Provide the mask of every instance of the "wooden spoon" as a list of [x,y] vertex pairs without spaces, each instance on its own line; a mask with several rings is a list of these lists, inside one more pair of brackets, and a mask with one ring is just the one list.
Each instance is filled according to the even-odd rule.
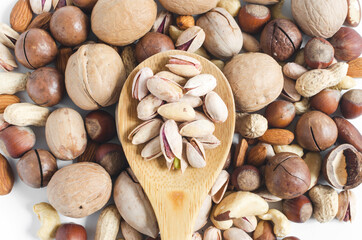
[[[125,82],[120,98],[119,104],[116,111],[117,127],[119,137],[130,166],[138,179],[149,199],[155,212],[158,222],[161,234],[162,240],[191,240],[194,226],[197,217],[201,206],[213,184],[223,167],[231,146],[234,132],[235,122],[235,109],[232,91],[227,80],[221,71],[212,63],[206,59],[195,54],[175,50],[166,52],[160,53],[149,58],[136,67]],[[170,55],[180,54],[190,56],[195,58],[201,62],[203,68],[202,73],[212,74],[217,80],[217,88],[213,91],[217,92],[227,105],[229,112],[227,121],[221,124],[215,124],[216,128],[214,134],[221,142],[220,146],[211,150],[206,150],[206,158],[207,164],[205,168],[199,169],[193,168],[189,166],[183,174],[178,170],[167,171],[164,156],[147,162],[143,160],[140,154],[144,145],[140,146],[133,145],[127,138],[130,132],[143,121],[137,119],[136,108],[139,100],[132,99],[131,93],[133,78],[139,70],[144,67],[149,67],[156,73],[163,70],[168,70],[165,66],[168,61]]]

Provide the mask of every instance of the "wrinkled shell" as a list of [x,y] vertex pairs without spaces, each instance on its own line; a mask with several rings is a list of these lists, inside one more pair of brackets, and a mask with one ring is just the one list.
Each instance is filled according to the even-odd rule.
[[62,214],[69,217],[78,218],[85,217],[99,210],[107,203],[111,195],[112,187],[111,179],[108,173],[100,165],[93,163],[75,163],[62,168],[55,173],[49,183],[47,189],[47,194],[49,202],[54,208]]
[[257,138],[261,136],[265,133],[268,128],[268,123],[267,119],[263,116],[259,114],[253,114],[237,113],[236,116],[236,120],[235,131],[241,134],[243,137],[248,138]]
[[206,12],[215,7],[218,1],[219,0],[200,0],[196,1],[192,0],[160,0],[160,2],[164,8],[165,8],[169,11],[180,15],[195,15],[200,14]]
[[328,186],[318,185],[309,190],[309,194],[310,198],[313,204],[314,211],[313,212],[313,217],[318,221],[322,223],[328,222],[332,220],[336,215],[338,211],[338,193],[332,188]]

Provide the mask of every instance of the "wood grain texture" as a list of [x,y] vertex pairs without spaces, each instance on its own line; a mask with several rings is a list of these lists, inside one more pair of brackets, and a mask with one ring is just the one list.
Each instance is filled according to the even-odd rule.
[[[160,53],[149,58],[140,64],[129,76],[123,88],[118,106],[116,112],[116,118],[118,135],[129,163],[131,167],[146,193],[154,209],[160,229],[162,240],[191,240],[194,226],[201,205],[223,167],[231,145],[234,132],[235,122],[235,106],[231,88],[227,80],[223,74],[215,65],[204,58],[197,55],[175,50],[166,52]],[[206,167],[201,169],[197,169],[190,167],[182,174],[181,171],[168,171],[163,156],[157,159],[147,162],[143,160],[140,154],[144,144],[140,146],[136,146],[131,144],[127,137],[132,130],[143,121],[137,119],[136,107],[139,102],[131,97],[132,82],[135,75],[142,67],[150,67],[156,73],[163,70],[167,70],[165,66],[170,55],[181,54],[193,57],[199,60],[203,67],[202,73],[212,74],[216,77],[218,85],[214,91],[218,93],[227,105],[229,111],[229,115],[227,121],[221,124],[216,124],[216,129],[214,133],[223,143],[218,148],[206,151],[207,163]]]

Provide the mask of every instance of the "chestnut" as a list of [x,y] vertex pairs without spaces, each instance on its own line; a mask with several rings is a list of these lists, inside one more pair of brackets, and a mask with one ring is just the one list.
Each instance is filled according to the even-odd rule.
[[343,116],[348,119],[353,119],[359,117],[362,113],[362,89],[352,89],[343,94],[342,98],[340,102],[340,109]]
[[263,30],[261,34],[260,41],[261,47],[264,52],[271,56],[278,61],[284,61],[290,58],[295,52],[299,50],[302,42],[302,35],[300,31],[296,25],[292,21],[285,19],[275,19],[267,24]]
[[296,112],[294,105],[290,102],[282,100],[278,100],[268,105],[265,112],[265,116],[268,121],[269,126],[279,128],[284,128],[288,126],[293,120],[295,116]]
[[75,46],[80,44],[84,42],[87,38],[89,33],[90,27],[89,19],[78,7],[72,6],[65,6],[55,11],[50,21],[50,30],[55,39],[61,44],[65,46]]
[[350,189],[354,188],[358,186],[362,183],[362,155],[356,148],[349,144],[342,144],[331,150],[325,157],[323,163],[323,175],[326,180],[334,187],[338,189]]
[[362,51],[362,38],[358,32],[351,28],[347,27],[341,27],[337,33],[330,39],[330,43],[331,43],[335,50],[335,55],[336,59],[344,61],[349,61],[353,60],[357,58],[361,55]]
[[253,4],[248,4],[244,6],[243,6],[239,12],[238,17],[239,24],[242,31],[252,34],[254,34],[260,32],[266,24],[271,18],[271,14],[270,10],[266,6]]
[[237,190],[242,191],[253,191],[259,188],[261,184],[261,176],[259,171],[256,167],[249,165],[243,165],[243,166],[236,168],[232,174],[231,179],[232,184]]
[[112,139],[116,134],[116,128],[115,121],[112,115],[102,110],[97,110],[89,113],[85,118],[85,124],[87,132],[89,136],[92,140],[97,142],[99,143],[103,143],[108,141]]
[[21,34],[17,41],[15,45],[15,55],[17,59],[21,64],[30,69],[35,69],[44,66],[48,64],[54,60],[57,54],[58,50],[55,42],[48,32],[42,29],[33,28]]
[[149,57],[160,52],[171,50],[174,50],[175,47],[173,42],[172,42],[171,38],[166,35],[156,32],[149,32],[143,37],[142,37],[136,45],[135,50],[135,56],[138,63],[140,63]]
[[312,203],[311,202],[308,197],[304,196],[306,195],[302,195],[298,197],[293,199],[288,199],[283,201],[282,206],[283,212],[289,220],[298,223],[303,223],[310,219],[312,215],[313,211]]
[[268,190],[272,194],[284,199],[290,199],[295,198],[305,193],[308,189],[311,181],[311,177],[309,169],[307,165],[302,158],[297,155],[293,153],[283,152],[285,153],[278,153],[267,162],[265,169],[265,182]]
[[37,104],[44,107],[50,107],[55,105],[59,103],[63,97],[65,90],[64,77],[56,68],[50,67],[43,67],[38,69],[31,73],[28,79],[26,86],[26,90],[30,98]]
[[304,55],[306,64],[311,68],[316,69],[326,68],[330,65],[331,65],[334,59],[334,48],[329,42],[322,38],[317,38],[317,37],[309,40],[304,49]]
[[18,174],[21,180],[26,184],[31,187],[36,188],[41,188],[47,186],[51,178],[58,169],[56,160],[54,156],[49,152],[45,150],[40,149],[36,149],[28,152],[18,161],[16,165]]
[[99,0],[73,0],[73,4],[80,8],[85,10],[87,11],[91,11],[97,2]]
[[337,110],[341,96],[341,95],[340,91],[332,89],[325,89],[320,92],[316,95],[311,98],[310,105],[311,107],[324,113],[328,115],[332,114]]
[[322,151],[328,148],[334,144],[337,140],[338,132],[337,127],[333,120],[327,115],[321,112],[317,111],[311,111],[302,115],[296,124],[296,128],[295,132],[297,141],[300,146],[310,151]]
[[85,229],[83,226],[73,223],[65,223],[67,224],[63,224],[57,229],[55,239],[58,240],[87,240],[87,234]]
[[107,143],[99,146],[96,151],[95,156],[95,162],[99,164],[109,173],[111,177],[115,177],[126,167],[127,163],[127,161],[123,151],[122,146],[117,144],[111,143]]
[[34,132],[28,127],[10,126],[0,132],[0,149],[6,156],[14,158],[18,158],[31,149],[35,145],[36,139]]

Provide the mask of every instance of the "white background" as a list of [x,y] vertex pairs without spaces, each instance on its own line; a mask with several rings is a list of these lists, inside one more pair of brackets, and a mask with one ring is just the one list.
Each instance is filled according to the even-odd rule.
[[[47,202],[46,189],[34,189],[27,186],[18,178],[15,167],[17,160],[9,159],[11,165],[15,176],[15,183],[12,192],[6,196],[0,196],[0,240],[14,240],[37,239],[36,233],[40,226],[38,219],[32,210],[34,204],[41,202]],[[296,236],[303,240],[327,239],[331,240],[344,239],[362,239],[360,233],[362,225],[362,208],[361,204],[362,194],[362,188],[361,186],[353,190],[357,197],[358,204],[357,209],[356,220],[352,223],[347,223],[339,222],[335,219],[329,223],[321,224],[312,218],[307,223],[301,224],[292,223],[292,228],[291,235]],[[73,222],[81,224],[87,229],[88,239],[94,239],[94,235],[99,212],[98,212],[86,218],[80,219],[72,219],[61,215],[61,221],[64,223],[69,222]],[[0,21],[9,24],[9,19],[10,11],[17,0],[2,0],[0,7]],[[44,128],[32,128],[36,134],[37,138],[36,148],[48,149],[44,137]],[[66,97],[56,108],[69,106],[77,110],[84,116],[86,112],[79,109]],[[31,102],[25,91],[16,95],[21,98],[22,102]],[[350,121],[362,132],[362,123],[361,118]],[[283,10],[287,16],[291,16],[290,9],[290,1],[287,0]],[[58,161],[59,168],[71,163]],[[357,79],[358,84],[357,88],[362,88],[362,79]],[[27,72],[27,69],[20,67],[17,71]],[[114,107],[105,109],[113,114]],[[361,34],[362,30],[361,24],[356,30]],[[114,138],[113,142],[119,141]]]

